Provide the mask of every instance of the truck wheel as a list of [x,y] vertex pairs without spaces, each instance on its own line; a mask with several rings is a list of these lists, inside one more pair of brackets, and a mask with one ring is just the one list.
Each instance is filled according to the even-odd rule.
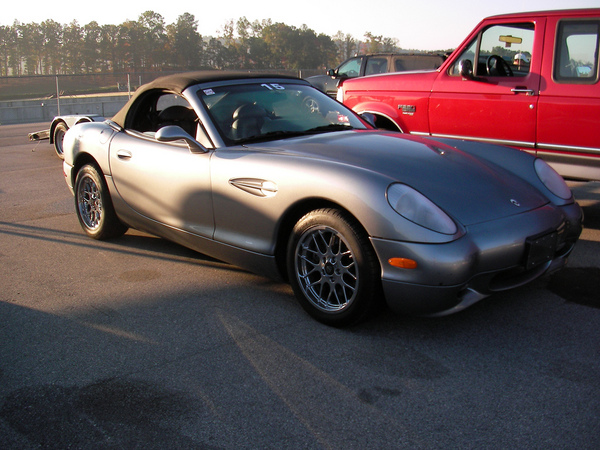
[[59,122],[56,126],[54,130],[53,139],[54,147],[57,155],[60,159],[64,159],[63,147],[63,143],[64,137],[68,129],[65,123]]

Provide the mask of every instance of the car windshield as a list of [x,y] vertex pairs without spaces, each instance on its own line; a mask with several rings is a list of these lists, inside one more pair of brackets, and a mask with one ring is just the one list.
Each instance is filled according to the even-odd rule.
[[258,83],[252,84],[222,86],[201,89],[198,93],[226,144],[230,145],[285,137],[352,129],[367,129],[364,123],[349,110],[328,96],[309,86],[290,83]]

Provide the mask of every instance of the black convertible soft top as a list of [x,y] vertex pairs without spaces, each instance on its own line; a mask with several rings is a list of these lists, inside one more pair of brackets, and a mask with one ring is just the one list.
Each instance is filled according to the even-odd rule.
[[111,120],[120,126],[124,127],[125,120],[130,107],[137,99],[145,93],[152,90],[158,89],[171,91],[179,95],[187,88],[194,85],[209,82],[250,79],[267,79],[272,78],[296,80],[300,80],[299,78],[285,75],[258,73],[237,72],[233,71],[208,70],[204,71],[188,72],[169,75],[158,78],[138,88],[129,100],[123,107]]

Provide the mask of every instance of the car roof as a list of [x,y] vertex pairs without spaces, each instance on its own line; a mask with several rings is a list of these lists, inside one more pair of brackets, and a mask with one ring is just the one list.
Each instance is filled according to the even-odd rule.
[[123,128],[129,108],[140,97],[146,93],[153,90],[164,90],[171,91],[176,94],[180,95],[189,87],[197,84],[221,81],[263,79],[277,79],[292,80],[301,82],[305,81],[293,76],[268,73],[255,73],[228,71],[210,70],[205,71],[187,72],[182,73],[172,74],[160,77],[138,88],[130,99],[124,106],[111,120]]
[[177,93],[181,93],[187,88],[193,85],[207,82],[224,81],[243,79],[272,78],[278,78],[298,80],[300,78],[291,76],[267,73],[254,73],[230,71],[209,70],[202,71],[178,73],[160,77],[142,87],[144,91],[158,88],[171,90]]

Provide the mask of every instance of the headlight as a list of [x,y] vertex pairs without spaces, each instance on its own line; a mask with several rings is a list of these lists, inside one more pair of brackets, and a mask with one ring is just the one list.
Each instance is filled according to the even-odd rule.
[[387,194],[387,198],[390,205],[396,212],[405,218],[421,226],[442,234],[453,235],[458,231],[457,226],[451,218],[435,204],[423,195],[407,185],[401,184],[392,184],[388,189]]
[[545,186],[555,195],[565,200],[569,200],[572,196],[572,193],[562,177],[548,164],[539,158],[535,160],[534,165],[537,175]]

